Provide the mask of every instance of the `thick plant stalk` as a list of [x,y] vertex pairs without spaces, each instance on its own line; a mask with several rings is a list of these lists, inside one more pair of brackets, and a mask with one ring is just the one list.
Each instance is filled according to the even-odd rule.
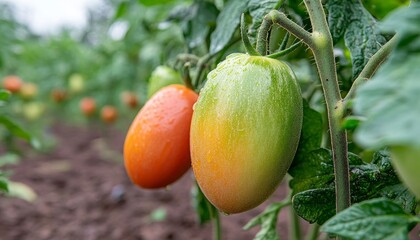
[[313,51],[320,78],[326,103],[328,118],[335,173],[336,201],[336,211],[339,212],[347,208],[351,205],[350,196],[349,166],[348,159],[347,138],[346,131],[341,128],[340,123],[344,110],[340,93],[336,71],[336,66],[333,51],[333,41],[326,21],[326,17],[320,0],[305,0],[304,2],[309,14],[312,25],[313,32],[311,37],[314,45],[311,49]]
[[[348,158],[347,141],[347,136],[345,130],[341,129],[340,122],[345,110],[340,94],[337,77],[335,60],[333,52],[333,44],[331,34],[328,27],[325,14],[320,0],[304,0],[305,4],[309,14],[313,30],[312,34],[308,32],[300,26],[291,20],[283,13],[273,10],[265,16],[261,28],[269,29],[269,23],[274,24],[278,24],[285,29],[308,45],[313,52],[320,78],[324,94],[327,109],[329,129],[334,163],[336,195],[336,208],[337,212],[341,211],[350,206],[350,187]],[[260,49],[262,49],[267,36],[260,35],[266,31],[263,29],[259,33],[258,40],[262,43]]]

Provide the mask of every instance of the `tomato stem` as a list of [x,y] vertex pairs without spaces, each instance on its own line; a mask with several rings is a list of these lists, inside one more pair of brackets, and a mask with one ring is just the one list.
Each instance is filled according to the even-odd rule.
[[267,57],[272,58],[278,58],[287,54],[293,51],[299,46],[301,42],[300,41],[296,43],[295,43],[291,46],[288,48],[272,54],[268,55],[267,56]]
[[350,196],[350,185],[347,140],[347,136],[346,131],[341,128],[340,124],[344,111],[337,78],[335,58],[333,52],[333,43],[322,4],[320,0],[304,0],[312,25],[313,31],[311,35],[311,42],[313,46],[309,45],[313,52],[320,78],[326,103],[332,151],[334,164],[336,197],[336,211],[339,212],[347,208],[351,205]]
[[290,37],[290,33],[288,32],[287,31],[279,47],[278,51],[281,51],[286,49],[287,44]]
[[[314,46],[313,40],[312,42],[311,34],[303,28],[291,20],[283,13],[276,10],[272,10],[264,17],[263,21],[262,26],[265,24],[278,24],[296,37],[301,40],[310,47]],[[264,42],[264,39],[267,39],[267,36],[264,36],[260,34],[261,30],[259,31],[258,40],[256,41]],[[266,22],[268,23],[263,23]]]
[[192,84],[190,74],[190,65],[192,65],[188,62],[184,64],[183,69],[183,81],[186,87],[187,87],[194,91],[195,90]]
[[289,209],[290,219],[292,226],[290,230],[290,239],[295,240],[300,240],[301,238],[301,230],[299,217],[296,213],[293,207],[290,207]]
[[319,233],[320,225],[315,223],[315,224],[310,225],[310,230],[309,228],[308,233],[305,239],[308,240],[317,240],[318,238]]
[[220,240],[222,239],[221,235],[222,231],[221,226],[220,215],[218,211],[216,210],[214,211],[213,222],[213,231],[214,240]]
[[373,76],[373,75],[382,63],[383,63],[390,53],[395,46],[396,42],[396,37],[394,36],[375,53],[369,60],[358,77],[354,80],[352,85],[349,91],[346,96],[343,100],[344,104],[347,105],[346,103],[353,97],[356,90],[359,86]]
[[269,46],[269,41],[271,33],[271,30],[274,23],[269,19],[264,18],[262,23],[260,27],[258,32],[257,43],[256,47],[259,54],[264,56],[268,54]]
[[245,15],[244,12],[241,16],[241,23],[240,27],[242,40],[248,54],[255,56],[257,56],[261,55],[260,53],[256,51],[254,47],[252,45],[248,37],[248,28],[245,19]]

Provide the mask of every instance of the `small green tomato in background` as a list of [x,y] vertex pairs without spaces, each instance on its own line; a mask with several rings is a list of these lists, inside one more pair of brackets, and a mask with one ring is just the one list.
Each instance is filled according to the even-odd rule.
[[181,84],[183,83],[181,75],[178,72],[171,68],[166,66],[158,66],[152,73],[150,79],[149,78],[148,94],[148,98],[149,98],[155,93],[162,88],[169,85],[174,84]]
[[420,200],[420,147],[406,146],[401,146],[399,147],[392,147],[391,150],[392,163],[398,174],[400,178],[416,196]]
[[190,142],[193,172],[200,187],[211,203],[224,213],[239,213],[256,207],[269,197],[275,190],[284,177],[293,160],[299,141],[303,115],[301,93],[294,74],[288,65],[283,62],[265,57],[242,54],[232,54],[215,69],[208,74],[208,80],[201,92],[197,103],[195,104],[190,133]]
[[26,119],[30,121],[34,121],[40,118],[41,117],[45,110],[45,106],[43,103],[39,102],[30,102],[23,105],[22,110],[23,115]]
[[79,74],[72,74],[69,79],[68,85],[69,83],[69,89],[71,93],[78,93],[83,92],[83,91],[85,87],[85,81],[83,77]]

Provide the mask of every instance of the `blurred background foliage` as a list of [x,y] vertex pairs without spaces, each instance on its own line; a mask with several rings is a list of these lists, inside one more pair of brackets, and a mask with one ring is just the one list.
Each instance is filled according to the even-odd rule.
[[[47,149],[55,144],[47,129],[57,121],[64,121],[79,124],[94,124],[104,128],[111,123],[125,131],[141,106],[146,102],[149,78],[154,69],[160,65],[167,65],[174,68],[184,76],[190,75],[193,84],[198,90],[205,81],[205,75],[230,53],[245,51],[240,40],[239,20],[231,14],[246,12],[250,13],[247,20],[251,25],[250,30],[251,40],[255,39],[255,31],[259,25],[254,21],[282,2],[281,10],[288,13],[289,17],[307,29],[310,23],[302,2],[289,0],[284,1],[198,0],[105,0],[88,10],[88,19],[85,27],[76,29],[65,27],[52,35],[40,35],[33,32],[26,23],[21,22],[17,19],[14,7],[4,2],[0,3],[0,76],[3,82],[9,76],[18,76],[22,83],[22,89],[16,93],[0,92],[0,114],[1,118],[0,139],[4,144],[0,145],[0,151],[9,152],[19,152],[14,143],[16,138],[22,138],[38,149]],[[296,73],[302,88],[303,95],[312,107],[325,115],[322,94],[310,51],[302,45],[298,48],[282,58],[288,61]],[[352,64],[349,51],[342,39],[337,42],[335,51],[338,65],[339,80],[345,91],[352,83]],[[407,4],[407,0],[382,1],[378,0],[361,1],[374,17],[381,19],[394,9]],[[270,48],[273,53],[287,36],[284,30],[275,28],[271,35]],[[95,111],[88,116],[80,110],[81,101],[87,97],[93,99],[96,104]],[[119,117],[110,120],[101,121],[101,111],[104,106],[112,106]],[[126,100],[127,92],[136,98],[137,104],[128,104]],[[297,41],[291,35],[285,43],[290,46]],[[186,61],[192,64],[185,68]],[[0,186],[3,177],[0,171]]]

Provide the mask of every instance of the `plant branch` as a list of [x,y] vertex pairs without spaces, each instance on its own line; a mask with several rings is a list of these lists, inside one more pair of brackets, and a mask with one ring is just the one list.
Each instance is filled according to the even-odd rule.
[[220,218],[220,215],[217,210],[214,211],[213,222],[214,220],[213,224],[214,230],[213,228],[214,233],[213,231],[214,240],[220,240],[223,238],[221,237],[222,233]]
[[301,240],[301,229],[300,224],[299,217],[296,213],[293,207],[291,207],[289,208],[290,220],[292,225],[291,230],[289,236],[291,240]]
[[287,54],[293,51],[299,46],[301,42],[299,41],[288,48],[283,50],[266,56],[266,57],[273,58],[278,58]]
[[318,238],[319,233],[320,225],[319,225],[315,223],[310,226],[310,230],[309,228],[308,234],[305,239],[308,240],[317,240]]
[[184,64],[183,69],[183,76],[182,76],[185,86],[189,88],[194,91],[195,90],[192,84],[190,74],[190,65],[192,65],[188,62]]
[[[301,40],[310,47],[311,47],[315,46],[312,40],[311,34],[303,28],[291,20],[283,13],[276,10],[272,10],[264,17],[262,25],[264,22],[268,22],[272,24],[277,24],[279,25],[295,36],[299,39]],[[260,40],[260,36],[263,39],[263,36],[258,35],[258,40],[263,41],[263,40]]]
[[264,56],[268,54],[268,46],[270,35],[271,29],[274,23],[273,22],[264,18],[262,23],[260,27],[258,32],[257,43],[256,48],[260,55]]
[[279,8],[283,5],[284,1],[285,0],[279,0],[275,7],[274,8],[274,9],[278,9]]
[[382,63],[383,63],[390,53],[395,46],[396,42],[396,37],[394,36],[375,53],[369,60],[359,75],[354,81],[349,91],[346,96],[342,101],[346,103],[353,97],[356,90],[359,86],[360,85],[370,79]]
[[240,27],[242,40],[248,54],[255,56],[259,56],[260,54],[259,52],[255,50],[250,41],[248,37],[248,28],[245,20],[245,16],[244,12],[241,16],[241,23]]
[[350,206],[350,186],[348,156],[347,141],[346,131],[341,128],[340,123],[344,110],[341,99],[337,77],[335,60],[333,52],[333,44],[331,34],[328,27],[325,13],[322,6],[321,0],[303,0],[308,11],[312,26],[313,31],[309,47],[312,49],[318,70],[323,90],[326,103],[332,151],[333,155],[335,176],[336,202],[336,211],[339,212]]
[[286,49],[286,48],[290,35],[289,31],[288,33],[287,31],[279,47],[280,52],[281,51],[285,49]]

